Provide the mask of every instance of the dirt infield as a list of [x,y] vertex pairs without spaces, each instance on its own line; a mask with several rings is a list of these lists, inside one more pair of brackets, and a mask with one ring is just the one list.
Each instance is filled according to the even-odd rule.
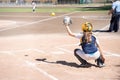
[[[1,46],[0,47],[0,80],[119,80],[120,78],[120,40],[120,31],[116,33],[112,32],[110,33],[106,32],[102,32],[102,31],[107,30],[109,26],[110,16],[107,15],[107,12],[72,12],[70,13],[56,13],[56,16],[50,16],[50,13],[0,13],[0,42]],[[94,33],[99,39],[104,53],[106,58],[106,66],[103,68],[99,68],[94,65],[88,68],[82,68],[78,67],[80,63],[79,62],[74,56],[73,54],[73,50],[78,47],[79,40],[69,37],[62,22],[63,19],[66,15],[71,17],[73,22],[73,23],[70,27],[73,32],[77,32],[78,33],[81,31],[81,27],[80,27],[82,23],[87,21],[92,23],[94,26],[94,30],[99,30],[98,32],[94,32]],[[88,61],[93,64],[97,64],[93,61]]]

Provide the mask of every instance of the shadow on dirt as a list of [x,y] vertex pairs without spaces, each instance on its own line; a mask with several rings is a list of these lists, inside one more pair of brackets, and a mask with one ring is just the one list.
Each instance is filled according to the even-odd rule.
[[69,62],[62,60],[54,62],[49,61],[48,62],[46,58],[42,58],[44,59],[35,59],[36,61],[40,61],[48,63],[57,64],[59,64],[72,67],[79,68],[88,68],[94,66],[95,67],[99,67],[97,65],[89,63],[89,65],[85,66],[81,66],[73,62]]
[[[116,80],[120,80],[120,74],[119,74],[117,78],[116,79]],[[120,69],[120,63],[119,65],[115,65],[115,67],[119,67]],[[120,71],[119,69],[118,73],[120,73]]]
[[93,30],[93,32],[111,32],[108,30]]
[[120,65],[115,65],[116,67],[120,67]]

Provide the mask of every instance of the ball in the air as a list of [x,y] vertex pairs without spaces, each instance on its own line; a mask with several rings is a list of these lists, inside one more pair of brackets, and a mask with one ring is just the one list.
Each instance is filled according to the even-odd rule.
[[52,11],[51,16],[55,16],[55,13],[53,12]]

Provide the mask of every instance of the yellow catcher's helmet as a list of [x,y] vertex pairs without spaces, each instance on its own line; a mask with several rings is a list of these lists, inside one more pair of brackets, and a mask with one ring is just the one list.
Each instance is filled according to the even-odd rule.
[[82,24],[82,28],[83,32],[91,32],[93,28],[92,24],[90,22],[86,22]]

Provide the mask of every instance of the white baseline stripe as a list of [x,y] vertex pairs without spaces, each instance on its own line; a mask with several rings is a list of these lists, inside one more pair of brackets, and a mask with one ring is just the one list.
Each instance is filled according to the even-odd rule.
[[56,48],[63,51],[70,53],[73,53],[73,51],[68,50],[62,47],[73,46],[79,45],[77,44],[63,44],[65,45],[57,46]]
[[27,24],[22,25],[10,28],[2,29],[1,28],[0,32],[7,30],[16,28],[26,26],[34,24],[39,23],[50,20],[54,19],[68,15],[78,12],[76,11],[71,13],[65,14],[60,16],[52,17],[45,19],[33,22],[31,22]]
[[[71,53],[73,53],[73,51],[63,48],[64,47],[70,46],[74,46],[78,44],[71,44],[67,45],[62,45],[56,48],[66,52]],[[120,54],[118,53],[114,53],[106,51],[103,51],[107,57],[107,55],[118,57],[120,57]]]
[[73,53],[74,52],[63,48],[58,47],[60,48],[57,48],[61,50],[69,53]]
[[16,18],[20,17],[21,19],[21,17],[25,18],[28,17],[29,18],[36,17],[37,18],[42,17],[46,18],[44,17],[52,17],[50,16],[26,16],[14,15],[0,15],[0,16],[5,17],[18,17]]
[[81,18],[85,19],[96,20],[110,20],[110,18],[105,16],[84,16]]
[[[24,60],[19,57],[19,59],[24,61],[29,67],[31,67],[36,70],[48,77],[52,79],[53,80],[60,80],[55,77],[49,74],[43,70],[37,67],[35,63],[25,60]],[[16,57],[16,55],[8,51],[1,51],[0,54],[2,52],[3,53],[7,53],[8,54]]]
[[4,20],[0,20],[0,28],[6,28],[6,27],[11,25],[16,24],[16,21],[12,21]]
[[45,51],[38,49],[33,48],[29,48],[27,49],[15,50],[10,50],[6,51],[8,50],[2,51],[0,51],[0,53],[10,53],[8,54],[12,53],[11,54],[15,53],[24,52],[31,51],[35,51],[41,53],[45,53]]
[[58,45],[58,49],[60,47],[72,46],[80,45],[78,43],[76,44],[66,44],[59,46]]
[[[103,51],[107,57],[108,56],[120,57],[120,54],[116,53],[109,52],[107,51]],[[71,53],[72,53],[74,52],[63,48],[57,48],[59,49],[66,52]]]
[[106,51],[102,51],[108,55],[119,57],[120,57],[120,54],[119,53],[115,53]]
[[29,66],[37,70],[41,73],[42,73],[46,76],[52,79],[53,80],[59,80],[57,78],[49,74],[40,68],[39,68],[35,65],[36,64],[28,61],[25,61]]

